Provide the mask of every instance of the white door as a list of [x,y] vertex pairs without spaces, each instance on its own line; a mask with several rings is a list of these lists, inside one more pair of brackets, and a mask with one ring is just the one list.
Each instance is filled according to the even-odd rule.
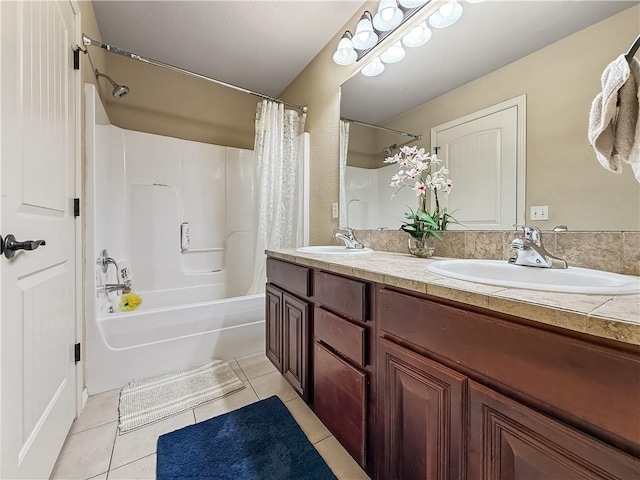
[[0,478],[48,478],[75,415],[75,380],[74,353],[76,296],[75,227],[72,204],[75,191],[77,73],[73,69],[73,49],[76,17],[69,1],[18,2],[0,1],[0,180],[1,187],[0,232],[3,237],[12,233],[19,241],[44,240],[47,244],[32,251],[18,251],[11,260],[0,255],[1,301],[0,345],[0,429],[1,433]]
[[432,132],[432,146],[437,148],[437,154],[450,171],[450,176],[454,188],[447,199],[437,198],[462,225],[451,224],[450,229],[491,230],[512,230],[515,224],[524,222],[524,149],[524,125],[524,100],[521,96],[520,102],[508,102],[434,128]]

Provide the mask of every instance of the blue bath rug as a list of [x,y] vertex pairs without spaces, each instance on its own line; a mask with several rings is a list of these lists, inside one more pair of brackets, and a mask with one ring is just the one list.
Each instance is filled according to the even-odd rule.
[[157,445],[157,480],[202,479],[233,480],[337,480],[322,458],[309,441],[280,399],[276,395],[272,397],[194,425],[160,436]]

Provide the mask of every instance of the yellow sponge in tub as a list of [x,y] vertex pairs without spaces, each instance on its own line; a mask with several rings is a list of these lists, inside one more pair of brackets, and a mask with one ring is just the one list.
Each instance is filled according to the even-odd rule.
[[140,306],[142,302],[142,298],[137,294],[133,292],[129,292],[131,293],[126,294],[121,297],[121,301],[119,306],[121,311],[130,311],[134,310]]

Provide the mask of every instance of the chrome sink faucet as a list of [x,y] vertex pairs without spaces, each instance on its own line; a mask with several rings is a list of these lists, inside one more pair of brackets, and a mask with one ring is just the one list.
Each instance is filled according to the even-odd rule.
[[542,241],[542,233],[537,227],[523,226],[524,236],[516,238],[511,242],[510,247],[515,250],[515,256],[509,258],[508,262],[516,265],[540,267],[543,268],[550,268],[565,269],[569,266],[566,261],[551,254],[544,248]]
[[347,249],[363,249],[365,245],[356,238],[352,228],[347,227],[344,231],[340,231],[335,234],[335,238],[343,241]]

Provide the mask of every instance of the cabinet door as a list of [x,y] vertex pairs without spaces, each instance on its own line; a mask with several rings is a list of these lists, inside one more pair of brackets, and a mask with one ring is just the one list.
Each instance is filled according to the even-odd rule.
[[305,401],[307,401],[308,391],[308,366],[309,322],[309,307],[307,303],[284,292],[282,304],[283,308],[282,312],[283,342],[282,372],[286,379]]
[[383,431],[383,463],[380,477],[386,479],[413,479],[446,480],[462,478],[463,439],[462,428],[463,389],[467,380],[464,376],[433,361],[383,339],[379,339],[378,349],[379,413]]
[[281,373],[282,371],[282,300],[283,292],[278,288],[268,283],[266,289],[265,301],[266,305],[265,311],[266,315],[265,321],[266,327],[266,356]]
[[343,360],[318,343],[314,343],[314,412],[355,460],[364,468],[366,468],[367,378],[366,373],[360,371]]
[[469,432],[469,480],[571,479],[640,479],[640,462],[616,449],[527,407],[479,384],[470,381],[469,396],[470,419]]

